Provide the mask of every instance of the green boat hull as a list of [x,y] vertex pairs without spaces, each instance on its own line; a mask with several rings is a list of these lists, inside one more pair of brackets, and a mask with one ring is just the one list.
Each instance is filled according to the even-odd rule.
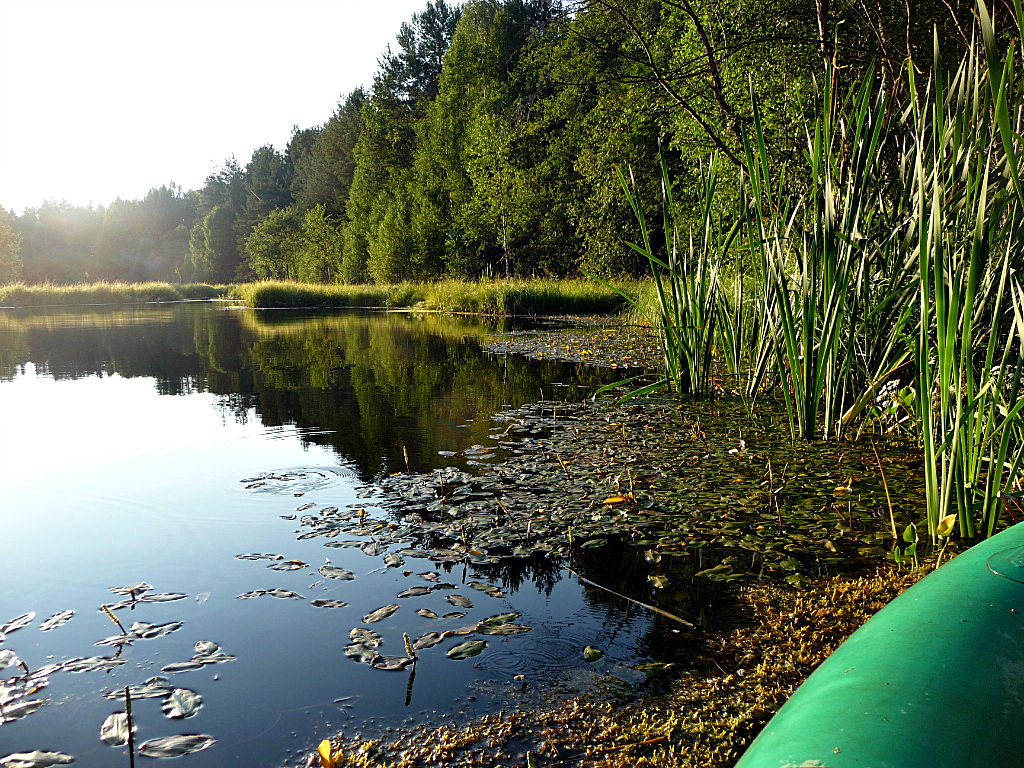
[[1024,522],[962,553],[895,599],[841,645],[796,691],[746,751],[735,768],[825,767],[830,768],[972,768],[1018,768],[1024,764]]

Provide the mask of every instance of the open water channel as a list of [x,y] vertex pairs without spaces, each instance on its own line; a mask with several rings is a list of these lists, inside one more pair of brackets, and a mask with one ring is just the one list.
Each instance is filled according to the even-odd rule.
[[[403,314],[252,312],[213,302],[0,313],[0,756],[42,750],[68,754],[81,766],[128,765],[127,749],[103,743],[100,728],[123,707],[123,688],[132,686],[136,747],[149,756],[197,748],[180,759],[186,766],[293,765],[322,739],[341,731],[371,735],[390,725],[439,722],[448,717],[507,705],[511,698],[585,689],[609,673],[635,681],[653,618],[582,584],[542,558],[502,559],[439,541],[430,517],[388,511],[384,480],[395,473],[478,472],[503,451],[493,414],[541,399],[581,400],[606,381],[596,369],[487,354],[477,340],[491,328],[474,321]],[[404,633],[418,644],[414,679],[405,664]],[[597,669],[582,656],[588,644],[606,653]]]

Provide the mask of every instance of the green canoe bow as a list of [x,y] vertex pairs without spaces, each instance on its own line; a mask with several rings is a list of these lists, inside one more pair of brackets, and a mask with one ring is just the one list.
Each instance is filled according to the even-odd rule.
[[735,768],[944,768],[1007,768],[1024,766],[1024,522],[969,549],[917,583],[873,617],[834,652],[795,692],[746,751]]

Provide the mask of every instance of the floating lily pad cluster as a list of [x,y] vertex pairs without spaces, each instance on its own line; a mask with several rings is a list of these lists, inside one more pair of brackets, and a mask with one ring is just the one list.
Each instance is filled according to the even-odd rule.
[[[365,508],[341,508],[327,505],[315,513],[301,516],[298,538],[325,537],[324,547],[357,549],[366,556],[381,559],[385,570],[405,568],[402,575],[412,578],[414,571],[407,567],[407,560],[427,560],[441,564],[495,564],[500,559],[470,551],[462,541],[447,541],[441,546],[439,533],[447,528],[420,520],[401,525],[368,515]],[[425,633],[410,643],[405,655],[385,655],[378,650],[384,643],[381,635],[368,627],[388,619],[405,607],[405,603],[443,593],[444,600],[455,610],[440,613],[424,605],[413,607],[411,612],[422,618],[443,621],[453,621],[464,617],[476,607],[472,599],[459,591],[460,585],[441,580],[441,574],[433,570],[421,570],[414,575],[422,581],[397,591],[394,601],[373,610],[362,617],[363,627],[353,627],[345,654],[376,669],[394,671],[404,669],[415,662],[417,651],[428,649],[448,638],[472,634],[509,635],[529,631],[529,627],[513,623],[518,613],[508,612],[488,617],[469,625]],[[237,559],[256,562],[265,561],[267,569],[278,571],[302,571],[313,568],[307,563],[272,553],[237,554]],[[447,650],[448,658],[459,660],[480,654],[487,644],[484,639],[462,641]],[[328,561],[316,571],[326,581],[348,582],[357,579],[353,571],[333,564]],[[254,590],[240,595],[239,600],[265,596],[305,600],[303,594],[281,587]],[[501,599],[506,595],[498,586],[475,578],[464,586],[488,598]],[[310,602],[317,608],[345,608],[348,602],[336,599],[317,598]],[[317,505],[308,502],[298,506],[297,511],[310,513]],[[355,539],[341,539],[345,535],[362,537]],[[332,589],[345,589],[340,583]]]
[[[649,398],[617,406],[589,403],[538,402],[495,415],[494,444],[472,446],[464,456],[493,455],[486,471],[476,475],[451,467],[420,475],[396,474],[383,479],[384,507],[400,518],[403,530],[419,537],[411,553],[430,552],[431,559],[486,564],[505,558],[561,557],[576,549],[603,547],[612,536],[661,555],[699,555],[701,577],[719,580],[772,575],[798,585],[810,575],[884,555],[890,538],[887,503],[878,462],[867,441],[845,445],[791,445],[786,434],[769,424],[762,430],[751,428],[739,402],[694,403],[681,410],[676,400]],[[879,445],[889,487],[898,489],[897,519],[911,515],[922,484],[905,444]],[[667,586],[656,564],[650,579],[653,589]]]
[[[135,620],[127,630],[114,613],[127,607],[134,609],[147,603],[173,602],[188,597],[183,593],[155,593],[151,585],[142,582],[131,586],[110,588],[110,592],[122,599],[99,608],[120,628],[121,633],[96,641],[95,645],[115,648],[113,655],[70,658],[33,669],[8,646],[10,635],[32,624],[37,614],[29,612],[0,625],[0,674],[10,675],[0,679],[0,725],[28,716],[50,703],[50,699],[39,697],[39,692],[49,686],[51,676],[61,672],[86,673],[109,670],[126,664],[121,655],[124,647],[168,635],[181,629],[184,622],[172,621],[157,624]],[[191,718],[201,709],[203,699],[196,691],[171,683],[167,677],[152,677],[141,684],[127,687],[131,700],[160,699],[163,715],[172,720]],[[138,745],[138,752],[153,758],[176,757],[205,749],[216,741],[211,735],[183,734],[153,738]],[[189,660],[165,665],[161,671],[170,674],[182,673],[234,660],[235,656],[222,652],[217,642],[201,640],[194,644],[194,654]],[[10,754],[0,759],[2,768],[44,768],[73,762],[73,756],[58,752],[38,750],[31,752]],[[123,746],[129,742],[129,731],[134,729],[126,710],[110,714],[99,727],[99,740],[110,746]],[[57,629],[74,618],[74,610],[63,610],[42,621],[37,628],[45,633]],[[124,688],[106,692],[106,698],[124,703],[127,695]]]

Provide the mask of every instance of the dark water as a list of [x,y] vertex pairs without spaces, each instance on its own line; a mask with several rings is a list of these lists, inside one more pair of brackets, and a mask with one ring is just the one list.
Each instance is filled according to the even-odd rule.
[[[218,739],[212,748],[181,758],[189,766],[273,766],[290,762],[336,731],[372,733],[391,723],[432,721],[446,714],[502,706],[537,683],[576,690],[613,671],[624,679],[649,645],[651,616],[627,612],[599,591],[586,590],[556,567],[534,562],[486,579],[467,565],[407,559],[405,567],[391,568],[355,547],[329,547],[327,537],[300,538],[302,517],[332,507],[353,512],[363,507],[374,524],[399,524],[373,505],[380,500],[375,480],[396,471],[426,472],[447,465],[476,469],[459,451],[487,442],[493,413],[544,397],[583,398],[603,383],[591,369],[486,354],[476,342],[489,329],[474,322],[411,315],[254,313],[213,304],[180,304],[128,309],[0,313],[0,625],[32,611],[36,618],[0,641],[0,654],[12,650],[30,671],[82,657],[107,656],[117,666],[99,671],[54,671],[28,700],[47,700],[29,715],[0,724],[0,755],[37,750],[65,751],[83,766],[127,764],[126,750],[99,741],[100,725],[122,706],[103,695],[159,675],[202,696],[202,709],[184,721],[163,717],[160,698],[135,701],[136,743],[173,734],[202,733]],[[368,626],[383,635],[382,655],[404,655],[402,636],[451,629],[511,610],[531,632],[491,637],[481,655],[455,662],[444,651],[469,637],[455,637],[421,653],[411,692],[408,672],[379,671],[344,656],[352,627]],[[121,632],[99,607],[123,599],[108,590],[141,582],[184,599],[127,606],[115,612],[122,624],[182,622],[180,630],[115,649],[93,643]],[[199,640],[212,640],[236,659],[182,673],[161,673],[161,666],[191,659]],[[427,583],[414,573],[433,570],[457,589],[397,600],[397,592]],[[441,614],[455,610],[444,597],[455,592],[474,604],[461,619],[428,619],[413,612],[422,606]],[[272,561],[236,559],[246,553],[270,553],[305,564],[293,571],[269,570]],[[593,571],[624,575],[621,556],[610,551],[593,554]],[[596,644],[608,653],[599,671],[583,662],[582,647]],[[402,607],[386,620],[365,626],[361,617],[390,602]],[[9,655],[0,657],[0,687],[24,672]],[[353,572],[351,581],[328,580],[317,572],[326,562]],[[68,623],[42,632],[44,619],[65,609],[75,611]],[[304,599],[237,596],[270,588],[294,592]],[[466,586],[473,579],[488,581],[504,592],[495,598]],[[345,601],[345,608],[314,607],[313,599]],[[333,541],[370,538],[341,532]]]

